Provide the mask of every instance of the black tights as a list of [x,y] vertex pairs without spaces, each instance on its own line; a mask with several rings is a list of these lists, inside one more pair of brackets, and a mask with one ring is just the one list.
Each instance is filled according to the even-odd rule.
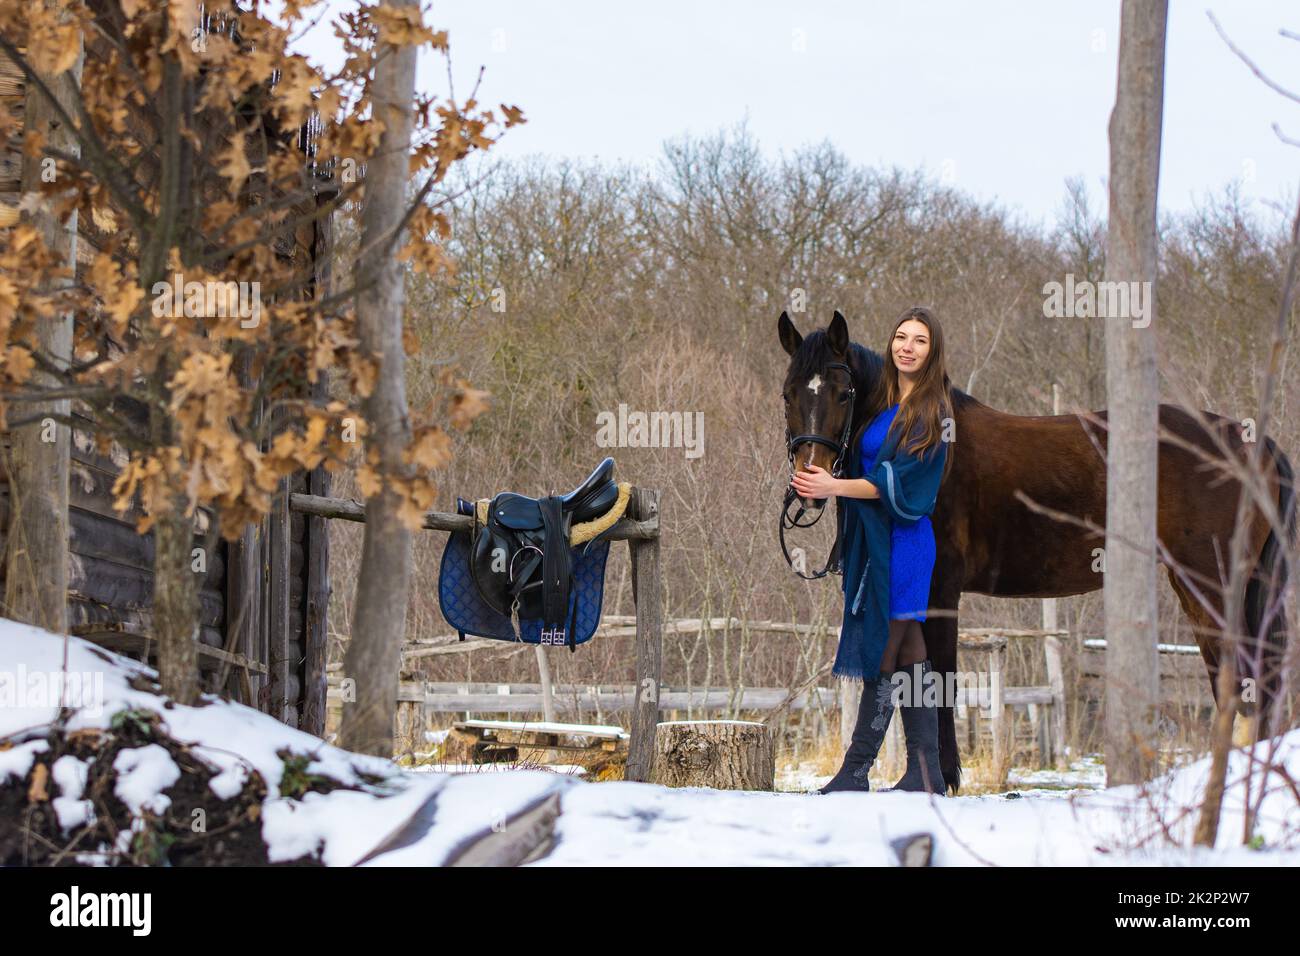
[[889,620],[889,636],[882,658],[880,670],[882,675],[887,675],[900,668],[926,659],[927,653],[920,622],[915,620]]

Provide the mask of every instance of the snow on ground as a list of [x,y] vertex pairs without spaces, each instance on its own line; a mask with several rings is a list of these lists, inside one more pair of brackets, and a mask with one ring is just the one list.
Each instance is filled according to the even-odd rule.
[[[1075,791],[1063,799],[1060,790],[950,798],[907,793],[768,794],[663,788],[626,782],[576,787],[564,793],[555,850],[535,865],[897,865],[890,842],[921,831],[934,835],[934,865],[1206,865],[1300,865],[1300,806],[1275,775],[1261,809],[1259,832],[1269,848],[1289,836],[1293,849],[1263,853],[1240,848],[1242,786],[1235,787],[1226,798],[1216,853],[1188,850],[1197,815],[1181,812],[1196,803],[1208,768],[1208,758],[1158,780],[1145,797],[1137,787],[1120,787],[1104,792]],[[1300,768],[1300,730],[1283,738],[1292,775]],[[1245,756],[1236,753],[1229,779],[1236,779],[1245,769]],[[1171,845],[1161,836],[1166,829],[1180,845]]]
[[[13,776],[26,777],[37,754],[49,748],[42,738],[64,702],[76,708],[66,730],[109,729],[114,714],[128,710],[151,710],[171,738],[192,745],[191,752],[217,773],[210,785],[216,796],[225,800],[239,793],[252,770],[261,774],[269,795],[263,805],[263,835],[274,859],[288,859],[319,846],[328,862],[347,863],[352,850],[359,856],[394,827],[381,801],[387,793],[402,795],[390,808],[396,813],[410,799],[410,780],[389,760],[345,752],[250,708],[206,695],[200,707],[175,706],[151,691],[130,686],[156,677],[154,670],[77,638],[66,639],[67,665],[64,670],[65,639],[42,630],[0,618],[0,739],[8,738],[17,745],[0,752],[0,785]],[[179,778],[180,770],[164,748],[154,744],[118,753],[116,794],[134,812],[163,809],[169,800],[163,792]],[[302,773],[326,777],[362,791],[340,790],[328,795],[329,811],[310,793],[301,801],[278,796],[285,765],[281,752],[307,758]],[[77,775],[56,765],[55,782],[67,804],[55,805],[61,825],[75,821],[81,794]]]
[[[1300,803],[1276,774],[1269,778],[1257,826],[1264,850],[1240,848],[1246,755],[1234,751],[1218,846],[1213,852],[1188,848],[1209,760],[1195,760],[1146,786],[1103,790],[1059,789],[1096,784],[1104,771],[1096,765],[1080,764],[1067,773],[1025,774],[1020,782],[1049,789],[949,799],[917,794],[736,793],[619,782],[587,783],[573,773],[475,768],[471,774],[424,768],[402,770],[390,761],[347,753],[249,708],[211,698],[196,707],[171,706],[144,685],[155,676],[150,669],[75,638],[66,639],[67,672],[81,677],[61,690],[65,638],[0,619],[0,741],[0,787],[22,781],[48,746],[42,738],[63,701],[79,708],[67,728],[109,728],[113,715],[130,708],[153,711],[169,734],[219,773],[209,785],[220,798],[236,794],[254,769],[266,780],[269,794],[262,806],[262,833],[273,861],[316,852],[330,865],[439,865],[475,839],[503,829],[514,816],[556,795],[560,809],[552,851],[533,865],[895,865],[890,841],[922,831],[933,835],[935,865],[1300,865]],[[149,744],[117,755],[117,794],[136,811],[159,806],[179,770],[164,748]],[[52,768],[59,822],[71,828],[91,810],[81,796],[87,770],[80,760],[64,756]],[[355,787],[291,798],[278,796],[286,752],[306,758],[306,771]],[[1292,779],[1300,779],[1299,729],[1273,742]],[[794,775],[811,790],[814,782],[805,773]]]

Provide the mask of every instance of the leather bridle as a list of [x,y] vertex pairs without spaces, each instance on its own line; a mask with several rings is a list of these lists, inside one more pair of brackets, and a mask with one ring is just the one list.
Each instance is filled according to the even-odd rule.
[[[840,369],[848,374],[848,410],[839,441],[821,435],[809,434],[790,436],[787,429],[787,449],[791,479],[794,475],[795,448],[803,444],[819,444],[832,450],[836,455],[830,474],[836,478],[842,477],[844,464],[849,451],[852,436],[856,394],[852,369],[845,363],[827,363],[825,373]],[[841,573],[840,552],[842,525],[837,504],[837,527],[835,541],[825,566],[820,572],[806,574],[796,568],[785,541],[786,529],[814,527],[825,511],[825,506],[817,510],[815,519],[806,523],[801,522],[808,509],[801,504],[792,519],[790,513],[791,505],[800,499],[793,487],[787,486],[779,527],[779,539],[784,557],[794,573],[807,580],[816,580],[833,573]]]

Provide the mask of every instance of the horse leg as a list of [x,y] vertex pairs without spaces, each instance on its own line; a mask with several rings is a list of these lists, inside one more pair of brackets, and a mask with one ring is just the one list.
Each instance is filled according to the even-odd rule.
[[[1218,689],[1218,677],[1220,662],[1220,648],[1221,630],[1215,618],[1190,589],[1177,576],[1174,568],[1167,568],[1169,579],[1182,608],[1191,623],[1194,637],[1206,667],[1212,693],[1216,706],[1221,707]],[[1221,600],[1217,594],[1212,592],[1206,596],[1217,605],[1214,610],[1221,620],[1223,611]]]
[[[1260,516],[1256,523],[1265,540],[1245,593],[1245,615],[1248,650],[1246,666],[1242,673],[1255,679],[1256,701],[1251,741],[1271,735],[1275,706],[1281,706],[1286,698],[1285,670],[1289,630],[1285,598],[1289,584],[1288,545],[1295,541],[1296,522],[1295,475],[1289,459],[1276,445],[1272,438],[1266,438],[1266,448],[1273,467],[1273,487],[1282,529],[1274,529]],[[1285,715],[1279,715],[1281,725],[1285,727]]]
[[922,624],[922,630],[929,659],[934,670],[942,680],[942,704],[938,713],[939,760],[946,786],[954,794],[958,792],[961,782],[961,765],[955,725],[955,709],[947,691],[953,686],[957,669],[957,634],[958,630],[957,609],[959,594],[939,596],[932,592],[927,618]]

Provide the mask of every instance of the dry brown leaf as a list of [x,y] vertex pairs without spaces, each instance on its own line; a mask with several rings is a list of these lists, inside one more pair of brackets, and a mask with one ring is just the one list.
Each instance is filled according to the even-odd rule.
[[42,763],[37,763],[32,772],[32,780],[28,792],[28,803],[45,802],[49,800],[48,786],[49,774],[48,767]]

